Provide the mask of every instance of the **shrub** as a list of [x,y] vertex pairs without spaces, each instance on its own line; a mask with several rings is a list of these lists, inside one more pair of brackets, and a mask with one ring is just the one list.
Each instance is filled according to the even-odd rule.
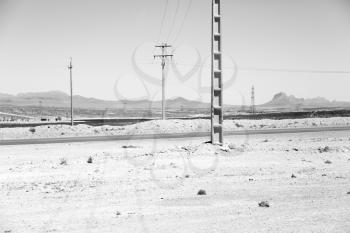
[[122,148],[125,149],[133,148],[137,148],[137,146],[131,145],[123,145]]
[[197,195],[206,195],[206,191],[202,189],[198,191]]
[[67,160],[65,158],[61,158],[60,161],[60,165],[67,165]]
[[317,150],[321,153],[326,153],[330,151],[330,148],[331,147],[327,146],[323,148],[320,148]]
[[33,127],[32,126],[29,130],[30,132],[34,134],[36,131],[37,130]]
[[93,161],[92,155],[91,157],[90,155],[87,161],[87,163],[90,163],[90,165]]
[[259,203],[259,207],[263,207],[266,208],[270,207],[269,202],[267,201],[263,201]]

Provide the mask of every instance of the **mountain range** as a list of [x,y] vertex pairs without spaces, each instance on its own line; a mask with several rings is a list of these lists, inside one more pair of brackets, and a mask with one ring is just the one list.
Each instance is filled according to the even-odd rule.
[[[39,92],[23,93],[15,95],[5,94],[0,94],[0,105],[23,106],[38,106],[47,107],[66,108],[70,106],[70,96],[63,92],[57,91],[51,91],[49,92]],[[298,98],[292,95],[288,95],[285,93],[281,92],[273,96],[272,100],[264,104],[257,106],[260,108],[282,108],[286,109],[305,108],[332,108],[337,107],[341,108],[350,107],[350,102],[330,101],[322,97],[312,98],[308,99],[302,98]],[[112,101],[93,98],[87,98],[76,94],[73,98],[74,105],[76,108],[89,109],[118,109],[122,108],[137,109],[161,108],[161,101],[139,100],[135,101],[131,100],[124,100]],[[167,100],[167,108],[170,109],[193,108],[206,108],[210,107],[210,104],[197,101],[188,100],[181,97]]]
[[[39,92],[21,93],[16,95],[2,94],[0,92],[0,105],[23,106],[35,106],[48,107],[65,108],[70,106],[70,96],[63,92],[57,91],[50,91],[48,92]],[[73,101],[75,108],[90,109],[118,109],[123,108],[136,109],[140,109],[161,108],[161,101],[139,100],[119,100],[117,101],[103,100],[95,98],[89,98],[78,95],[73,96]],[[179,97],[177,98],[167,100],[167,107],[171,109],[188,108],[208,108],[210,104],[197,101],[188,100],[184,98]]]

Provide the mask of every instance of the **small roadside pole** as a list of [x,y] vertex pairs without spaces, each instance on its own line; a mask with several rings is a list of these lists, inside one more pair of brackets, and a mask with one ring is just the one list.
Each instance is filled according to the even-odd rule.
[[166,73],[165,69],[167,60],[167,58],[170,57],[172,58],[174,56],[171,54],[167,54],[167,53],[166,49],[171,47],[171,45],[166,44],[168,43],[162,43],[164,44],[154,46],[157,48],[161,48],[162,50],[162,54],[160,55],[154,55],[154,58],[161,58],[162,74],[162,120],[165,120],[166,118],[166,98],[165,91]]
[[70,72],[70,104],[71,120],[71,126],[74,126],[74,122],[73,109],[73,90],[72,73],[72,67],[73,69],[72,62],[72,58],[70,58],[70,62],[68,68]]

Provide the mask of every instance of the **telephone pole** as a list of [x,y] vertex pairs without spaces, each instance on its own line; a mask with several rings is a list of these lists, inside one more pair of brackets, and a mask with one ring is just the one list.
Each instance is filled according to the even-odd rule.
[[221,4],[221,0],[212,0],[211,33],[211,144],[223,144],[223,86],[222,61],[222,31]]
[[162,120],[165,120],[166,118],[165,108],[166,108],[165,89],[165,82],[166,70],[165,72],[166,63],[168,59],[168,57],[171,57],[172,59],[173,55],[171,54],[167,54],[167,48],[171,47],[171,45],[166,44],[168,43],[162,43],[164,44],[154,46],[157,48],[161,48],[162,50],[162,54],[160,55],[154,55],[154,58],[161,58],[162,76]]
[[252,86],[251,95],[251,113],[254,114],[255,114],[256,110],[255,103],[255,90],[254,86]]
[[73,110],[73,89],[72,74],[72,67],[73,69],[72,62],[72,58],[70,58],[70,63],[68,67],[68,68],[70,71],[70,96],[71,104],[70,102],[71,106],[70,104],[71,110],[70,108],[71,112],[71,126],[74,126]]

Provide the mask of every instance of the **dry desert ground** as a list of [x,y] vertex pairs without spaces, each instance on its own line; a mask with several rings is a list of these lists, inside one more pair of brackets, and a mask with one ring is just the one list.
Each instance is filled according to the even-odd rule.
[[[101,126],[77,125],[73,127],[66,125],[46,125],[34,127],[4,128],[0,128],[0,140],[15,139],[51,138],[71,137],[84,136],[104,136],[127,135],[162,134],[201,132],[210,132],[210,120],[204,119],[197,119],[195,120],[168,120],[164,121],[160,120],[155,120],[124,126],[111,126],[107,125]],[[321,127],[350,127],[350,117],[332,117],[330,118],[316,118],[294,119],[273,120],[269,119],[253,120],[224,120],[224,131],[230,131],[261,130],[272,129],[314,128]]]
[[[225,138],[225,145],[222,147],[205,144],[206,138],[153,140],[112,142],[10,146],[0,146],[0,232],[12,233],[51,232],[97,233],[134,232],[170,232],[174,233],[233,232],[337,232],[350,233],[350,131],[338,132],[246,136],[233,136]],[[205,195],[197,195],[200,189],[205,191]],[[258,206],[263,201],[270,206]]]

